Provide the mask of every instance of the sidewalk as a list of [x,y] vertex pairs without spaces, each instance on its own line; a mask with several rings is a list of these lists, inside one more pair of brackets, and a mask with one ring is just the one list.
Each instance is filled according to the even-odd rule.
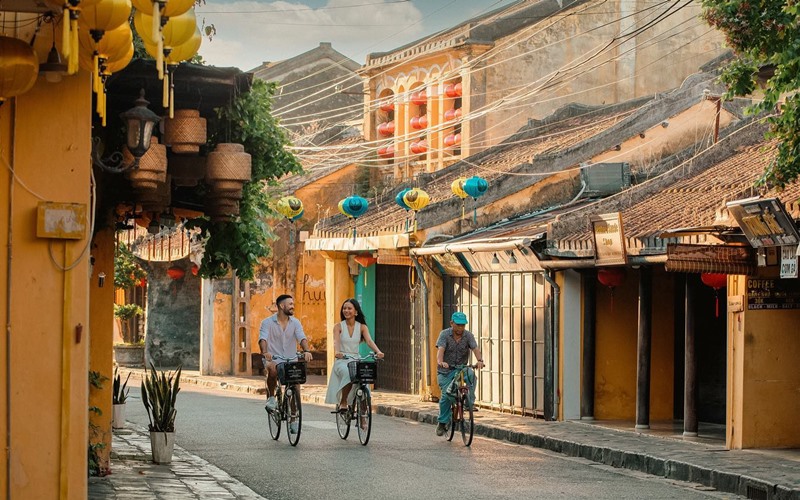
[[[749,498],[773,500],[793,499],[800,500],[800,450],[725,450],[724,441],[717,439],[686,439],[669,431],[634,432],[632,424],[572,421],[551,422],[481,409],[476,415],[475,435],[537,447],[617,467],[622,467],[676,480],[693,482]],[[181,477],[181,470],[190,470],[195,475],[203,475],[203,483],[212,478],[235,498],[260,498],[253,494],[234,492],[234,488],[245,488],[212,465],[177,448],[173,466],[156,466],[145,461],[150,454],[149,439],[143,434],[137,438],[114,434],[111,483],[126,482],[132,489],[157,472],[170,484],[187,483],[187,476]],[[373,395],[373,409],[380,414],[411,419],[431,424],[431,435],[438,412],[438,404],[419,401],[418,396],[376,391]],[[183,371],[181,383],[254,394],[264,393],[263,377],[202,376],[197,372]],[[309,376],[303,391],[303,401],[323,405],[327,379],[321,376]],[[98,481],[90,480],[90,498],[155,498],[151,496],[113,497],[96,494]],[[131,379],[142,377],[143,370],[134,370]],[[201,496],[170,496],[170,498],[208,498]],[[135,463],[131,464],[131,453],[135,454]],[[214,494],[212,498],[231,498]],[[129,470],[135,468],[139,471],[127,474]],[[207,464],[199,468],[198,461]],[[126,444],[118,448],[120,441]],[[142,481],[142,470],[146,470]],[[188,462],[192,468],[183,465]]]

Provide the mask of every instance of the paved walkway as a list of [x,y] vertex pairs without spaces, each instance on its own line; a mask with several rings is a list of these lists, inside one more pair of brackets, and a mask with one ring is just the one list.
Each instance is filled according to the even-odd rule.
[[[582,422],[546,422],[528,417],[481,410],[476,415],[476,435],[537,447],[610,465],[644,472],[676,480],[688,481],[751,498],[800,500],[800,450],[725,450],[723,440],[702,438],[684,439],[670,427],[659,430],[657,424],[651,432],[634,432],[632,423]],[[177,447],[173,463],[167,467],[148,463],[150,454],[149,439],[141,428],[115,434],[112,449],[112,475],[105,478],[92,478],[89,485],[90,499],[189,498],[261,498],[217,468]],[[417,396],[375,391],[373,407],[378,413],[430,423],[432,436],[438,408],[436,403],[419,401]],[[264,392],[263,378],[258,377],[232,377],[200,376],[198,372],[183,372],[182,383],[255,394]],[[310,376],[303,390],[303,400],[322,405],[326,388],[324,377]],[[133,370],[133,379],[141,376],[142,370]],[[720,434],[712,429],[711,435]]]

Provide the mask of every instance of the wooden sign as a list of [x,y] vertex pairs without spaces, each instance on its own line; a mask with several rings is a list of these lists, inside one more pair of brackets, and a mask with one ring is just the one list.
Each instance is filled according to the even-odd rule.
[[625,265],[627,262],[627,258],[623,227],[621,217],[621,213],[616,213],[591,215],[590,218],[591,227],[594,239],[595,259],[597,266],[614,266]]
[[793,220],[786,212],[782,202],[776,198],[762,199],[752,198],[727,203],[726,205],[732,215],[735,219],[750,243],[754,248],[771,247],[786,245],[798,245],[800,238]]

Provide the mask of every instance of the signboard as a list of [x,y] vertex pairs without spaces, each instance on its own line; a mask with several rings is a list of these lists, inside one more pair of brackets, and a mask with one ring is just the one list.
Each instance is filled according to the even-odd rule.
[[594,239],[595,257],[595,262],[597,266],[617,266],[626,264],[627,258],[621,214],[619,212],[608,214],[596,214],[590,216],[591,227]]
[[672,244],[667,245],[667,260],[665,264],[665,269],[670,272],[707,273],[717,273],[747,275],[754,274],[756,270],[756,261],[754,257],[754,250],[748,246],[700,245]]
[[87,226],[87,207],[85,204],[71,203],[39,202],[38,206],[37,215],[37,237],[41,238],[64,239],[81,239],[85,237]]
[[756,248],[767,247],[773,247],[785,245],[798,245],[800,239],[793,219],[788,215],[779,199],[775,198],[764,199],[752,198],[727,203],[727,207],[744,233],[751,245]]
[[747,310],[773,310],[800,309],[800,280],[763,279],[757,278],[747,278]]
[[784,279],[789,278],[798,278],[798,259],[797,252],[800,247],[790,246],[783,246],[781,249],[781,260],[780,277]]

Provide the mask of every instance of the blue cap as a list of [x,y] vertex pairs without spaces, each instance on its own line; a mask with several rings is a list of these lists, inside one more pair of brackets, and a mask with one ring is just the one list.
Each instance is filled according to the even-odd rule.
[[462,312],[454,312],[451,317],[451,321],[455,324],[461,325],[465,325],[468,323],[467,316]]

